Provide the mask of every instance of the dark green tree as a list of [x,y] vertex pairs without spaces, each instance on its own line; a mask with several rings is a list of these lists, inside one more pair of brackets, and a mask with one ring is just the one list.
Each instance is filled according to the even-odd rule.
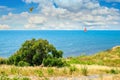
[[[44,65],[43,60],[50,58],[52,58],[52,60],[56,59],[55,60],[55,61],[52,61],[51,60],[52,64],[54,64],[54,62],[55,62],[56,65],[57,59],[58,58],[62,58],[63,53],[62,51],[58,51],[52,44],[48,44],[50,43],[46,40],[41,39],[35,40],[37,39],[33,39],[31,40],[24,41],[26,42],[22,44],[22,46],[16,53],[9,57],[8,63],[11,64],[18,65],[19,62],[20,66],[22,62],[23,63],[23,62],[26,63],[30,64],[31,66],[36,65],[41,65],[43,63]],[[59,61],[61,59],[57,60]],[[48,61],[50,60],[45,60]],[[21,62],[19,61],[23,61]]]

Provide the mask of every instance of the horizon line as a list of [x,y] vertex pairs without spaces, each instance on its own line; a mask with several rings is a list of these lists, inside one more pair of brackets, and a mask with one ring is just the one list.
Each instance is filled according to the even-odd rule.
[[[43,29],[45,30],[41,29],[0,29],[0,31],[13,31],[11,30],[15,31],[19,30],[18,31],[22,30],[20,31],[26,31],[26,30],[30,31],[34,30],[47,31],[85,31],[82,29],[55,29],[57,30],[53,29]],[[97,29],[91,30],[87,29],[87,31],[104,31],[102,30],[107,31],[119,31],[120,29],[116,30],[118,29],[109,29],[111,30],[107,29]]]

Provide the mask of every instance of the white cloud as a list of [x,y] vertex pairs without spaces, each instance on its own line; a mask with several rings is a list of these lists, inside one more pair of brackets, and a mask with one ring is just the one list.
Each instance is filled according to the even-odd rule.
[[[4,24],[12,26],[19,26],[14,28],[21,29],[19,28],[25,29],[69,29],[83,29],[83,26],[85,26],[89,28],[90,29],[109,29],[110,27],[119,28],[120,22],[120,10],[113,8],[111,8],[100,6],[99,2],[96,0],[54,0],[54,3],[53,0],[22,0],[26,2],[26,3],[30,3],[32,2],[37,3],[40,5],[37,7],[40,13],[29,14],[31,13],[25,12],[18,14],[9,13],[9,14],[0,18],[0,24]],[[58,7],[59,8],[54,8],[56,7],[52,4],[56,4]],[[23,27],[24,25],[24,28]]]
[[87,10],[90,9],[94,9],[99,7],[99,3],[95,2],[97,1],[87,0],[54,0],[57,5],[62,8],[64,8],[68,10],[77,12],[87,9]]
[[36,24],[41,24],[45,22],[46,22],[47,19],[45,17],[39,16],[33,16],[31,17],[30,17],[28,21],[30,22],[28,23],[30,23],[33,24],[31,23]]
[[3,29],[9,29],[11,28],[7,25],[6,25],[2,24],[4,25],[0,24],[0,30]]
[[28,12],[23,12],[19,14],[14,14],[10,12],[9,11],[8,15],[4,15],[0,17],[0,24],[5,24],[11,26],[11,29],[19,29],[24,28],[22,26],[28,22],[28,20],[29,16],[30,16]]

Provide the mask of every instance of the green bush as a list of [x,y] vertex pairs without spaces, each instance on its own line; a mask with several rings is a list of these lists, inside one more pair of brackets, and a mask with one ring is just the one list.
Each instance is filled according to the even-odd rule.
[[53,67],[51,66],[63,67],[65,64],[62,60],[61,58],[46,58],[48,59],[44,59],[43,62],[44,66],[46,66]]
[[112,74],[119,74],[120,72],[118,69],[111,69],[110,72]]
[[18,64],[18,66],[22,66],[21,67],[25,66],[29,66],[30,64],[26,62],[22,61],[21,60]]
[[[32,66],[37,65],[35,66],[40,65],[43,63],[45,66],[62,66],[63,64],[62,60],[59,58],[62,58],[63,53],[62,51],[58,51],[52,44],[48,44],[50,43],[46,40],[40,39],[37,40],[33,39],[32,40],[28,40],[24,42],[22,46],[16,53],[9,57],[8,62],[8,64],[13,64],[19,66],[28,66],[28,65]],[[52,59],[49,59],[50,58]]]
[[0,64],[6,64],[7,63],[7,59],[3,58],[0,58]]

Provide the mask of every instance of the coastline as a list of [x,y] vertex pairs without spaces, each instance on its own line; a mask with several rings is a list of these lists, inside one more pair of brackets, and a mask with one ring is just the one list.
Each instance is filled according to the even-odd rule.
[[[10,77],[11,78],[17,76],[23,78],[21,77],[26,77],[30,79],[31,80],[45,80],[43,79],[51,80],[55,80],[68,79],[72,79],[72,80],[74,79],[79,80],[83,79],[87,80],[91,79],[98,80],[113,80],[113,78],[118,79],[120,78],[120,70],[119,66],[115,65],[112,66],[100,64],[92,63],[94,64],[84,63],[78,63],[74,62],[70,63],[68,62],[73,59],[73,60],[77,59],[79,61],[80,61],[79,59],[84,59],[84,61],[89,60],[89,58],[97,60],[99,60],[100,57],[103,57],[103,60],[108,58],[108,59],[110,58],[112,63],[112,60],[117,57],[117,54],[120,49],[120,46],[116,46],[112,48],[112,49],[104,51],[101,52],[93,55],[88,56],[84,55],[80,55],[79,57],[71,58],[65,59],[70,65],[71,66],[61,67],[62,68],[54,67],[46,67],[36,66],[20,67],[12,65],[1,65],[0,68],[0,74],[2,75],[3,73],[9,75],[6,77]],[[84,74],[84,70],[87,70],[86,74],[85,72]],[[111,58],[110,55],[115,57],[113,57]],[[108,64],[110,63],[109,61]],[[116,64],[118,64],[117,62]]]

